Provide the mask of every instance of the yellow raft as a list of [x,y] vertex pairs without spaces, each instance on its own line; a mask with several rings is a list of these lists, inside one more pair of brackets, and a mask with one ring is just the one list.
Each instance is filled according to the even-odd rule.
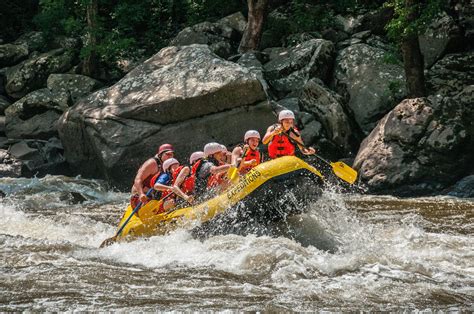
[[[152,200],[144,206],[133,216],[117,238],[118,241],[123,240],[130,240],[137,237],[143,237],[162,234],[166,233],[177,228],[187,228],[195,226],[196,222],[202,223],[210,220],[234,206],[248,197],[257,189],[261,187],[265,189],[265,183],[272,179],[278,178],[291,173],[303,173],[319,179],[323,178],[322,174],[314,167],[294,156],[286,156],[280,158],[268,161],[259,165],[254,168],[244,176],[240,177],[238,181],[232,184],[222,193],[200,204],[190,207],[177,209],[167,213],[155,214],[154,213],[161,203],[161,201]],[[122,218],[119,227],[123,225],[134,209],[129,205]]]

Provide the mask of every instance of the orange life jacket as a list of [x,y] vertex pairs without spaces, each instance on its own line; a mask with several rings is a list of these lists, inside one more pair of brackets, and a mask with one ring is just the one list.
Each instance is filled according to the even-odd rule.
[[269,157],[273,159],[284,156],[295,156],[295,145],[291,142],[288,134],[284,132],[274,136],[271,141],[268,145],[268,151]]
[[245,174],[251,169],[262,162],[262,157],[261,153],[257,150],[254,150],[250,148],[248,148],[248,149],[244,151],[244,154],[241,162],[247,161],[256,160],[255,164],[251,166],[243,166],[239,169],[241,174]]

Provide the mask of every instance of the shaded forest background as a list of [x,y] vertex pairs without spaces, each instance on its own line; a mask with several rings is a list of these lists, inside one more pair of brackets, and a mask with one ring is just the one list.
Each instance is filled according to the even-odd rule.
[[[141,1],[129,0],[30,0],[18,1],[8,0],[3,3],[0,13],[0,39],[4,42],[13,41],[21,34],[31,30],[41,30],[49,43],[60,35],[77,37],[81,37],[83,44],[80,55],[82,60],[86,60],[92,55],[98,59],[101,68],[111,73],[111,77],[120,77],[120,69],[117,65],[120,60],[141,60],[150,56],[169,44],[170,40],[183,28],[204,21],[211,22],[237,11],[248,13],[247,0],[145,0]],[[311,0],[293,0],[289,1],[273,0],[267,2],[266,12],[283,7],[287,18],[283,21],[270,15],[266,20],[263,29],[282,39],[282,47],[287,37],[294,33],[320,31],[335,26],[337,14],[361,12],[383,6],[392,7],[399,11],[404,4],[405,0],[376,1],[337,0],[333,1]],[[424,6],[430,6],[429,10],[424,9],[425,17],[429,17],[441,9],[443,1],[435,0],[427,3],[419,2]],[[389,30],[395,40],[406,18],[402,12]],[[90,10],[96,10],[96,16],[90,16]],[[86,40],[91,34],[95,40]],[[421,21],[418,26],[427,21]]]

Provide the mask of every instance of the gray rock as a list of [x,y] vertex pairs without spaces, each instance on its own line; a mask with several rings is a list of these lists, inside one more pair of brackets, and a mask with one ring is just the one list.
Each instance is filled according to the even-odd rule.
[[296,46],[289,50],[287,54],[283,54],[276,58],[270,61],[264,65],[264,75],[273,89],[283,95],[295,90],[300,90],[309,79],[313,77],[319,78],[323,80],[327,80],[332,64],[334,52],[334,46],[332,42],[321,39],[314,39]]
[[321,34],[317,32],[305,32],[301,33],[298,33],[289,35],[285,40],[285,46],[288,47],[293,47],[313,39],[318,39],[323,38]]
[[387,52],[381,49],[372,47],[366,44],[354,44],[340,51],[336,59],[336,65],[334,77],[334,84],[338,93],[344,97],[353,113],[356,121],[362,130],[367,133],[371,131],[377,122],[381,117],[395,106],[397,100],[401,98],[406,94],[404,70],[400,65],[388,63],[385,60]]
[[86,76],[74,74],[51,74],[47,80],[47,88],[54,92],[70,93],[73,103],[74,103],[80,98],[87,95],[103,86],[102,83],[92,78]]
[[25,141],[21,141],[16,143],[11,146],[9,151],[11,155],[18,159],[22,159],[27,160],[39,151],[37,149],[29,147],[27,143]]
[[17,159],[10,155],[8,151],[3,149],[0,149],[0,178],[5,177],[11,177],[16,178],[21,176],[21,171],[22,165],[21,161]]
[[75,58],[74,53],[61,49],[57,49],[52,51],[42,54],[24,61],[16,66],[9,68],[6,73],[6,83],[5,87],[8,94],[10,96],[17,99],[22,97],[32,91],[45,86],[48,76],[53,73],[64,72],[71,68]]
[[23,60],[26,59],[29,53],[27,45],[5,44],[0,46],[0,67],[10,66],[14,65]]
[[184,29],[170,42],[170,46],[183,46],[195,44],[205,44],[211,47],[212,51],[223,58],[227,58],[236,53],[235,47],[237,46],[240,39],[239,33],[233,28],[221,23],[217,23],[203,22]]
[[214,43],[209,46],[210,50],[217,55],[225,59],[229,58],[231,56],[235,53],[235,50],[229,42],[225,41],[219,41],[221,42]]
[[52,92],[45,88],[30,93],[7,108],[5,112],[6,118],[6,133],[9,138],[28,138],[47,139],[53,136],[57,136],[57,123],[59,118],[62,114],[71,104],[71,100],[69,94],[65,92]]
[[474,84],[474,51],[464,53],[452,54],[446,56],[440,60],[428,71],[426,79],[428,91],[432,94],[438,94],[446,96],[453,96],[461,92],[466,86]]
[[139,165],[147,158],[153,155],[160,143],[171,142],[182,160],[191,152],[202,148],[205,143],[212,140],[221,141],[226,145],[240,143],[243,134],[247,129],[256,128],[263,132],[263,127],[273,123],[275,118],[268,102],[255,105],[266,98],[261,85],[256,76],[240,65],[220,59],[203,44],[179,47],[167,47],[130,72],[121,80],[113,86],[96,92],[80,100],[62,116],[59,131],[68,162],[75,168],[85,175],[96,176],[101,175],[114,183],[123,187],[129,185]]
[[287,56],[289,52],[289,48],[279,47],[270,47],[272,48],[267,48],[263,50],[263,53],[267,54],[269,58],[269,61],[273,60],[277,58]]
[[5,116],[0,116],[0,134],[5,134]]
[[372,32],[370,30],[366,30],[366,31],[359,32],[352,35],[352,38],[357,39],[365,40],[366,39],[370,36]]
[[362,16],[361,15],[354,17],[356,16],[348,16],[336,15],[335,18],[336,23],[338,23],[339,27],[345,32],[351,34],[355,32],[356,28],[360,27],[361,23]]
[[44,37],[42,32],[34,31],[23,34],[14,43],[14,44],[19,45],[26,45],[27,48],[29,52],[30,53],[34,51],[38,51],[43,52],[47,45],[46,46],[46,41]]
[[474,45],[473,43],[474,37],[474,6],[472,2],[458,2],[454,8],[458,16],[458,22],[460,26],[464,31],[464,36],[466,39],[467,49],[472,49]]
[[9,100],[7,98],[0,95],[0,115],[3,115],[7,107],[9,107],[11,104]]
[[328,40],[332,41],[334,43],[338,43],[345,40],[349,38],[349,35],[343,31],[337,30],[333,28],[329,28],[322,31],[322,38]]
[[461,36],[461,31],[454,21],[455,20],[444,11],[440,16],[434,19],[425,32],[425,33],[419,36],[420,49],[423,55],[426,68],[430,68],[438,59],[444,55],[449,46],[453,46],[455,42],[460,40]]
[[471,164],[474,156],[474,129],[471,122],[474,118],[474,109],[462,100],[466,99],[464,94],[473,92],[474,86],[466,88],[461,94],[451,98],[439,97],[408,99],[403,101],[380,121],[377,126],[367,138],[362,143],[354,163],[354,167],[359,170],[359,176],[374,190],[396,190],[414,184],[418,185],[420,193],[427,193],[429,186],[438,189],[445,187],[455,180],[463,176]]
[[285,98],[278,101],[278,103],[286,109],[293,111],[294,113],[298,113],[300,111],[299,100],[297,97],[288,97],[290,98]]
[[70,173],[64,157],[62,148],[58,147],[58,138],[53,138],[47,141],[37,140],[30,140],[14,141],[9,148],[8,151],[11,157],[17,161],[16,169],[18,173],[18,166],[21,170],[18,174],[25,177],[37,176],[40,177],[50,174],[60,174],[69,175]]
[[340,42],[338,42],[336,46],[338,50],[340,50],[355,44],[363,43],[363,40],[358,38],[351,38]]
[[301,135],[306,145],[309,146],[316,143],[322,136],[322,127],[321,123],[313,119],[313,120],[306,124],[301,132]]
[[464,178],[458,182],[452,187],[448,191],[447,195],[458,197],[469,198],[474,198],[474,175],[471,175]]
[[262,64],[257,55],[257,53],[253,52],[247,52],[242,55],[237,61],[237,63],[241,65],[250,69],[256,69],[261,70],[262,68]]
[[244,31],[246,27],[247,21],[242,12],[237,12],[235,13],[220,19],[216,23],[220,25],[224,25],[230,27],[238,32],[238,33],[243,34]]
[[354,137],[349,120],[341,103],[341,97],[332,91],[322,85],[315,80],[310,80],[304,87],[302,95],[300,97],[300,104],[302,109],[313,113],[317,120],[321,122],[330,140],[346,154],[352,151],[354,144]]
[[386,7],[381,7],[381,8],[366,13],[360,16],[358,16],[357,25],[354,25],[353,32],[359,32],[369,30],[374,34],[384,36],[386,33],[385,26],[391,19],[393,15],[393,9]]

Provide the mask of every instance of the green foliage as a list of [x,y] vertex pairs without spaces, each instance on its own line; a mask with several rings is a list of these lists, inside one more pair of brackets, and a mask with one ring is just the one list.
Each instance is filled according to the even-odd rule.
[[386,28],[389,37],[393,40],[397,41],[410,36],[415,36],[423,32],[431,22],[440,12],[444,10],[447,5],[446,0],[435,0],[421,1],[417,2],[412,5],[407,5],[407,0],[390,0],[385,3],[385,7],[391,7],[394,11],[394,18],[387,24]]
[[15,40],[18,36],[26,31],[30,30],[32,25],[31,21],[33,17],[37,12],[38,4],[36,0],[24,0],[20,1],[16,0],[2,0],[0,10],[0,38],[7,42]]
[[184,27],[206,20],[214,20],[242,9],[242,2],[238,0],[227,1],[211,0],[99,0],[99,7],[98,26],[92,30],[87,29],[86,12],[86,6],[90,0],[40,0],[40,11],[34,19],[36,25],[50,39],[57,35],[76,36],[83,36],[92,31],[97,39],[97,44],[93,46],[89,44],[82,49],[80,54],[81,58],[87,57],[94,50],[106,65],[112,66],[119,60],[124,58],[137,59],[147,57],[168,44],[169,40],[177,34]]

